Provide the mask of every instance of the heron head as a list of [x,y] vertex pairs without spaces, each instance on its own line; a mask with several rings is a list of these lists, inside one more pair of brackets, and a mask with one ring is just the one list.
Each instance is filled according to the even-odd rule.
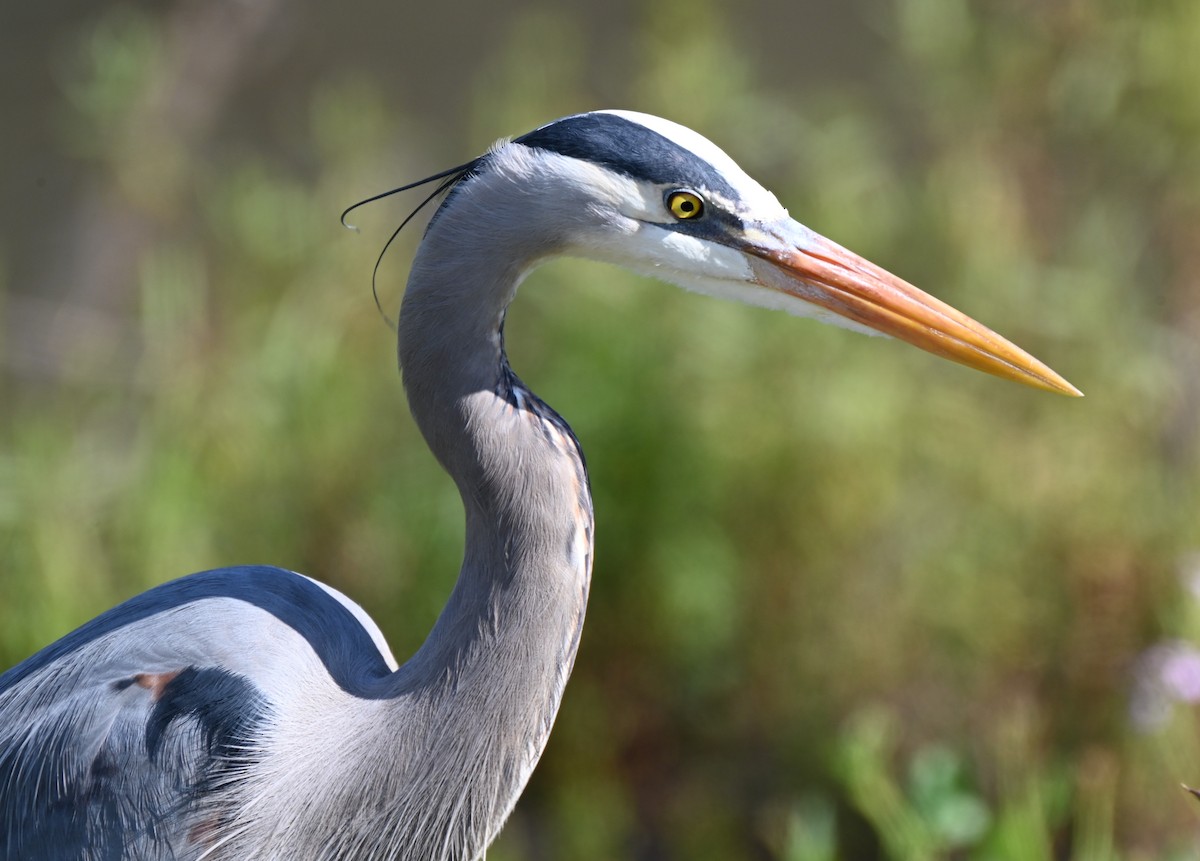
[[777,199],[714,144],[690,129],[657,117],[625,111],[598,111],[566,117],[541,127],[494,151],[493,167],[520,173],[520,186],[541,201],[552,201],[547,212],[555,221],[557,251],[612,263],[701,292],[811,317],[864,332],[891,336],[965,365],[1043,389],[1073,395],[1081,393],[1046,365],[960,312],[795,221]]

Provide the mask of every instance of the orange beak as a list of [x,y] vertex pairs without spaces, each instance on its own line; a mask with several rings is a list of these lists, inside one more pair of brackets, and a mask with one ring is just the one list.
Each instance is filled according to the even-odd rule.
[[1041,389],[1081,398],[1083,393],[1042,362],[964,314],[848,250],[794,222],[787,222],[781,230],[749,230],[742,247],[749,257],[757,284],[811,303],[856,324],[896,338],[963,365]]

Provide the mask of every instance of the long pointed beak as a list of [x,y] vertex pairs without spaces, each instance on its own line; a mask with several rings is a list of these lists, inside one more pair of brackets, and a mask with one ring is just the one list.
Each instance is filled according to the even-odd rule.
[[1055,371],[1007,340],[952,307],[846,249],[792,221],[778,231],[748,230],[743,248],[751,257],[751,267],[759,284],[821,307],[851,322],[907,342],[922,349],[973,368],[1034,387],[1079,398],[1083,394]]

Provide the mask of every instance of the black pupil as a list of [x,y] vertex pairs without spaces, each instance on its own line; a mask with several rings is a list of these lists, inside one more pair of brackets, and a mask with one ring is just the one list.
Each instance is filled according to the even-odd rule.
[[690,213],[694,210],[694,203],[689,200],[685,200],[680,203],[680,207],[682,211]]

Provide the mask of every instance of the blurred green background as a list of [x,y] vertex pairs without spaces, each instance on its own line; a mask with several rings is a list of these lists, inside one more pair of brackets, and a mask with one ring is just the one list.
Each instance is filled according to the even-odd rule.
[[[0,667],[6,667],[126,596],[189,571],[238,563],[274,563],[320,577],[351,594],[379,621],[401,660],[422,641],[454,582],[461,550],[460,503],[409,421],[395,367],[393,337],[371,302],[374,257],[411,202],[395,199],[356,213],[362,235],[342,230],[336,214],[355,200],[469,159],[493,141],[578,110],[616,106],[662,114],[710,136],[774,191],[799,220],[958,306],[1043,358],[1089,395],[1072,402],[976,374],[899,344],[686,294],[597,265],[557,261],[528,279],[507,326],[513,367],[572,422],[590,459],[597,517],[596,577],[581,652],[548,752],[489,859],[779,859],[785,861],[897,859],[1188,859],[1200,856],[1200,805],[1179,784],[1199,783],[1200,565],[1197,506],[1200,406],[1200,8],[1194,0],[880,0],[772,2],[442,3],[191,0],[118,4],[49,0],[0,10],[0,156]],[[382,305],[394,314],[420,225],[413,225],[382,261]]]

